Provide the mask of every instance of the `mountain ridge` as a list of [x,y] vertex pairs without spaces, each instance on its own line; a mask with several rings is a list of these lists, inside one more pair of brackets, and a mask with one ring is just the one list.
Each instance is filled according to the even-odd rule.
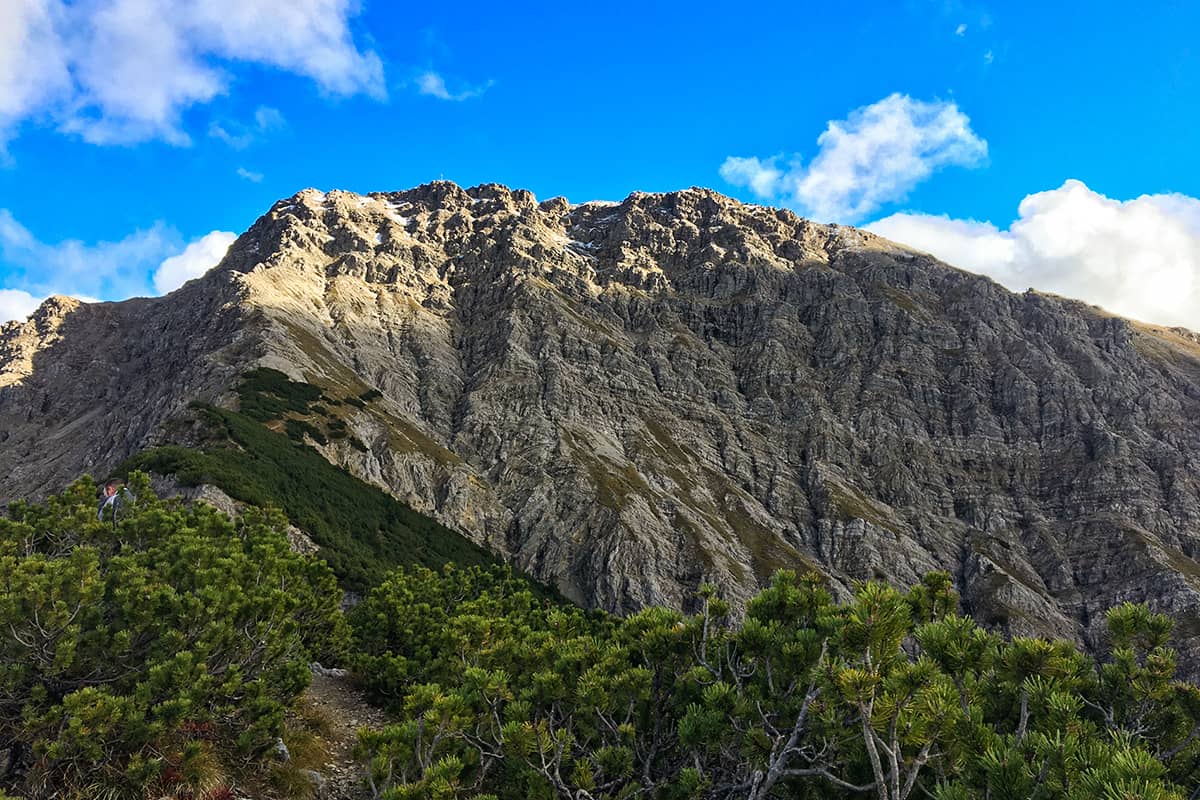
[[393,193],[303,192],[278,202],[235,242],[218,268],[165,297],[86,307],[55,298],[24,323],[0,328],[0,497],[38,496],[86,470],[101,472],[147,446],[174,443],[193,399],[233,407],[239,375],[260,366],[342,393],[381,392],[377,408],[347,410],[344,423],[367,448],[311,441],[326,458],[466,535],[584,604],[625,612],[651,604],[684,605],[700,581],[716,581],[736,601],[746,599],[777,566],[821,570],[835,587],[874,576],[909,585],[930,568],[954,573],[968,611],[1010,632],[1060,635],[1100,648],[1096,622],[1103,607],[1143,599],[1176,618],[1184,657],[1200,669],[1200,469],[1200,341],[1194,333],[1120,319],[1080,302],[1005,288],[867,232],[808,222],[785,210],[744,205],[706,189],[633,194],[617,205],[545,200],[491,183],[467,190],[442,182]]

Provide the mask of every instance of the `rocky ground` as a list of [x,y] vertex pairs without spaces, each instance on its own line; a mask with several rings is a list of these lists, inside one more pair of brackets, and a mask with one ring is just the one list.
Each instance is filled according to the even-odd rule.
[[320,772],[317,796],[319,800],[361,800],[369,795],[363,785],[361,767],[354,761],[353,754],[358,729],[362,727],[381,728],[387,724],[386,715],[379,709],[367,703],[345,674],[335,670],[314,671],[312,682],[304,697],[304,702],[316,711],[328,722],[329,728],[325,740],[329,746],[329,758]]

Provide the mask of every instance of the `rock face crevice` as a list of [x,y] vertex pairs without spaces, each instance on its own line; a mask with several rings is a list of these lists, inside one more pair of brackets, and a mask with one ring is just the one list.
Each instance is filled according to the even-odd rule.
[[366,451],[339,441],[320,447],[326,457],[466,533],[585,604],[626,612],[653,603],[686,606],[700,581],[713,581],[740,602],[777,567],[821,570],[839,592],[861,578],[910,583],[930,568],[952,571],[972,614],[1011,632],[1066,636],[1099,648],[1104,607],[1144,600],[1176,617],[1189,670],[1200,666],[1200,336],[1132,322],[1075,301],[1032,292],[1019,294],[863,231],[811,223],[783,210],[745,205],[702,188],[578,206],[491,184],[467,190],[441,182],[402,192],[361,195],[308,190],[278,203],[235,242],[220,267],[165,298],[89,306],[58,299],[0,333],[0,497],[41,495],[85,470],[101,472],[147,444],[171,440],[189,400],[231,403],[239,374],[264,365],[346,394],[380,394],[345,420]]

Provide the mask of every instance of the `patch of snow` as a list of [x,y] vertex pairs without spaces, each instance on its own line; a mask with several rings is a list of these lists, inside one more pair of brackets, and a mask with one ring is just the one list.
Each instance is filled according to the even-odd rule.
[[296,208],[296,203],[287,203],[278,207],[277,211],[281,212],[288,211],[292,210]]
[[399,204],[401,203],[387,202],[387,216],[396,222],[401,226],[406,228],[411,220],[409,217],[403,216],[400,212],[407,210],[412,206],[408,203]]
[[378,233],[376,233],[374,239],[375,237],[375,244],[380,245],[378,244],[382,244],[383,239],[382,234]]

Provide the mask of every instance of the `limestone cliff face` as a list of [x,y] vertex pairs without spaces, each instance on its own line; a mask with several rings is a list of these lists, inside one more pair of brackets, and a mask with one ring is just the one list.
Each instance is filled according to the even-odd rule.
[[786,211],[744,205],[707,190],[632,195],[620,204],[539,202],[526,191],[436,183],[396,194],[302,193],[277,204],[236,242],[220,267],[165,298],[92,306],[52,300],[29,321],[0,329],[0,498],[44,494],[85,470],[102,472],[141,447],[186,436],[186,404],[193,398],[232,404],[238,375],[264,365],[330,388],[384,395],[346,420],[367,451],[337,441],[321,448],[326,457],[470,535],[582,602],[624,612],[651,603],[685,606],[699,581],[713,581],[743,600],[777,567],[820,568],[837,588],[874,576],[904,584],[935,567],[956,574],[968,611],[1011,632],[1067,636],[1096,647],[1104,608],[1126,600],[1147,602],[1175,616],[1191,672],[1200,673],[1200,348],[1196,334],[1135,324],[1078,302],[1034,293],[1019,294],[862,231],[807,222]]

